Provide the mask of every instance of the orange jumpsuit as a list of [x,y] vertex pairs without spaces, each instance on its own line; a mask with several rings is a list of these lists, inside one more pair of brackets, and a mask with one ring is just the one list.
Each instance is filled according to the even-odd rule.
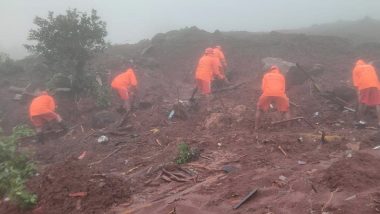
[[45,92],[43,92],[43,94],[33,99],[29,107],[29,113],[30,119],[34,126],[37,127],[41,127],[47,122],[48,122],[52,120],[58,120],[59,116],[55,113],[56,106],[54,98],[49,95]]
[[227,66],[227,62],[226,61],[225,56],[222,50],[218,48],[214,48],[213,51],[214,49],[214,53],[216,57],[220,60],[221,64],[225,67]]
[[132,87],[136,87],[138,83],[133,69],[131,67],[124,72],[116,76],[113,80],[111,84],[111,87],[117,91],[119,95],[119,97],[123,100],[128,100],[129,98],[129,88]]
[[260,110],[266,111],[268,110],[271,103],[275,103],[277,110],[281,112],[287,112],[289,109],[289,100],[285,93],[285,80],[284,76],[280,73],[280,70],[276,67],[273,69],[265,74],[262,80],[262,89],[263,93],[259,99],[257,106]]
[[195,73],[195,77],[197,82],[197,86],[199,90],[200,90],[202,94],[210,94],[211,92],[211,82],[214,76],[218,76],[219,78],[223,79],[223,77],[220,73],[219,68],[220,63],[218,59],[215,57],[211,55],[205,54],[200,59]]
[[354,86],[358,89],[359,93],[359,102],[366,105],[371,106],[380,105],[380,99],[379,82],[375,68],[372,65],[366,64],[362,60],[358,60],[354,69],[353,70],[353,82]]

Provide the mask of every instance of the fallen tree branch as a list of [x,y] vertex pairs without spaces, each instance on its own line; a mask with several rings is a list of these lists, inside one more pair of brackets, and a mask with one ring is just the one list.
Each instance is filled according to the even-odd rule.
[[168,171],[163,168],[162,167],[162,172],[170,178],[170,180],[180,182],[187,182],[188,180],[180,178]]
[[329,206],[333,198],[335,192],[336,193],[338,190],[338,188],[336,189],[332,192],[330,194],[329,200],[325,203],[321,210],[322,214],[323,213],[325,209]]
[[272,122],[271,125],[277,125],[289,122],[294,121],[302,120],[303,121],[312,128],[315,129],[315,126],[313,125],[303,117],[296,117],[294,118],[289,119],[278,121]]
[[280,145],[279,144],[278,148],[284,155],[286,158],[288,155]]
[[218,93],[227,91],[236,89],[247,83],[248,83],[248,81],[244,81],[246,82],[243,82],[230,86],[223,88],[222,88],[218,90],[213,91],[213,93]]
[[123,148],[127,146],[128,145],[125,145],[121,146],[113,151],[113,152],[110,153],[100,160],[89,164],[87,165],[92,166],[98,164],[102,162],[113,155],[119,151]]
[[233,207],[233,209],[237,209],[252,197],[258,190],[259,189],[255,189],[253,190],[242,199],[238,204]]

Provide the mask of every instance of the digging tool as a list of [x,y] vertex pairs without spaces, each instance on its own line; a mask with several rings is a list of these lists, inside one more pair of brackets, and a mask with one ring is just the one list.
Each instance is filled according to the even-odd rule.
[[191,102],[192,102],[196,99],[194,99],[196,92],[197,94],[198,88],[199,87],[195,87],[193,90],[192,94],[189,100]]
[[271,125],[276,125],[289,122],[294,121],[302,120],[312,128],[315,129],[315,126],[308,121],[303,117],[297,117],[289,119],[273,122],[272,121]]
[[222,88],[218,90],[213,91],[213,93],[218,93],[222,92],[236,89],[249,82],[247,81],[246,81],[233,85],[223,88]]
[[237,209],[247,201],[255,194],[257,193],[258,189],[255,189],[253,190],[242,199],[238,204],[233,207],[233,209]]

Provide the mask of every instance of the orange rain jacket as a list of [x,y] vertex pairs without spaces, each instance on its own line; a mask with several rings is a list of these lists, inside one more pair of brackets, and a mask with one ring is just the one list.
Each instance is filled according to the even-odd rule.
[[53,97],[47,94],[47,92],[43,92],[43,94],[33,99],[30,105],[29,109],[29,113],[30,117],[35,116],[41,115],[43,114],[50,113],[55,111],[56,107],[55,101]]
[[222,50],[218,48],[214,48],[213,51],[214,49],[214,54],[220,61],[222,65],[226,67],[227,66],[227,62],[226,61],[225,56]]
[[127,89],[132,86],[137,86],[138,83],[136,77],[134,70],[131,67],[124,72],[116,76],[113,80],[111,84],[112,88],[119,89]]
[[263,96],[275,96],[286,97],[285,92],[285,79],[283,75],[281,73],[278,67],[276,67],[272,69],[272,70],[265,74],[262,80],[262,84]]
[[359,90],[360,90],[373,87],[379,88],[379,83],[377,74],[375,68],[371,65],[367,64],[362,60],[358,60],[353,71],[353,83],[355,87]]
[[195,75],[196,79],[207,81],[211,81],[215,75],[222,79],[224,78],[223,75],[220,74],[220,70],[219,69],[220,63],[218,59],[214,56],[206,54],[205,54],[199,60]]

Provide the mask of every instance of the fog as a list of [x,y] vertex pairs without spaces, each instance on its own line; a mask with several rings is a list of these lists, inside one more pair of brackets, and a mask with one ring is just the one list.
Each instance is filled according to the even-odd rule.
[[108,40],[112,43],[134,43],[142,39],[150,38],[157,33],[183,28],[189,26],[196,26],[211,32],[217,29],[224,31],[269,31],[279,29],[292,29],[317,24],[332,22],[339,20],[354,20],[369,16],[376,19],[380,19],[380,0],[264,0],[145,0],[22,0],[0,0],[0,51],[8,53],[13,58],[21,58],[27,54],[22,45],[27,43],[28,31],[33,27],[33,20],[35,16],[47,17],[48,11],[52,11],[56,14],[64,13],[67,8],[76,8],[82,11],[89,11],[95,8],[103,20],[107,22]]

